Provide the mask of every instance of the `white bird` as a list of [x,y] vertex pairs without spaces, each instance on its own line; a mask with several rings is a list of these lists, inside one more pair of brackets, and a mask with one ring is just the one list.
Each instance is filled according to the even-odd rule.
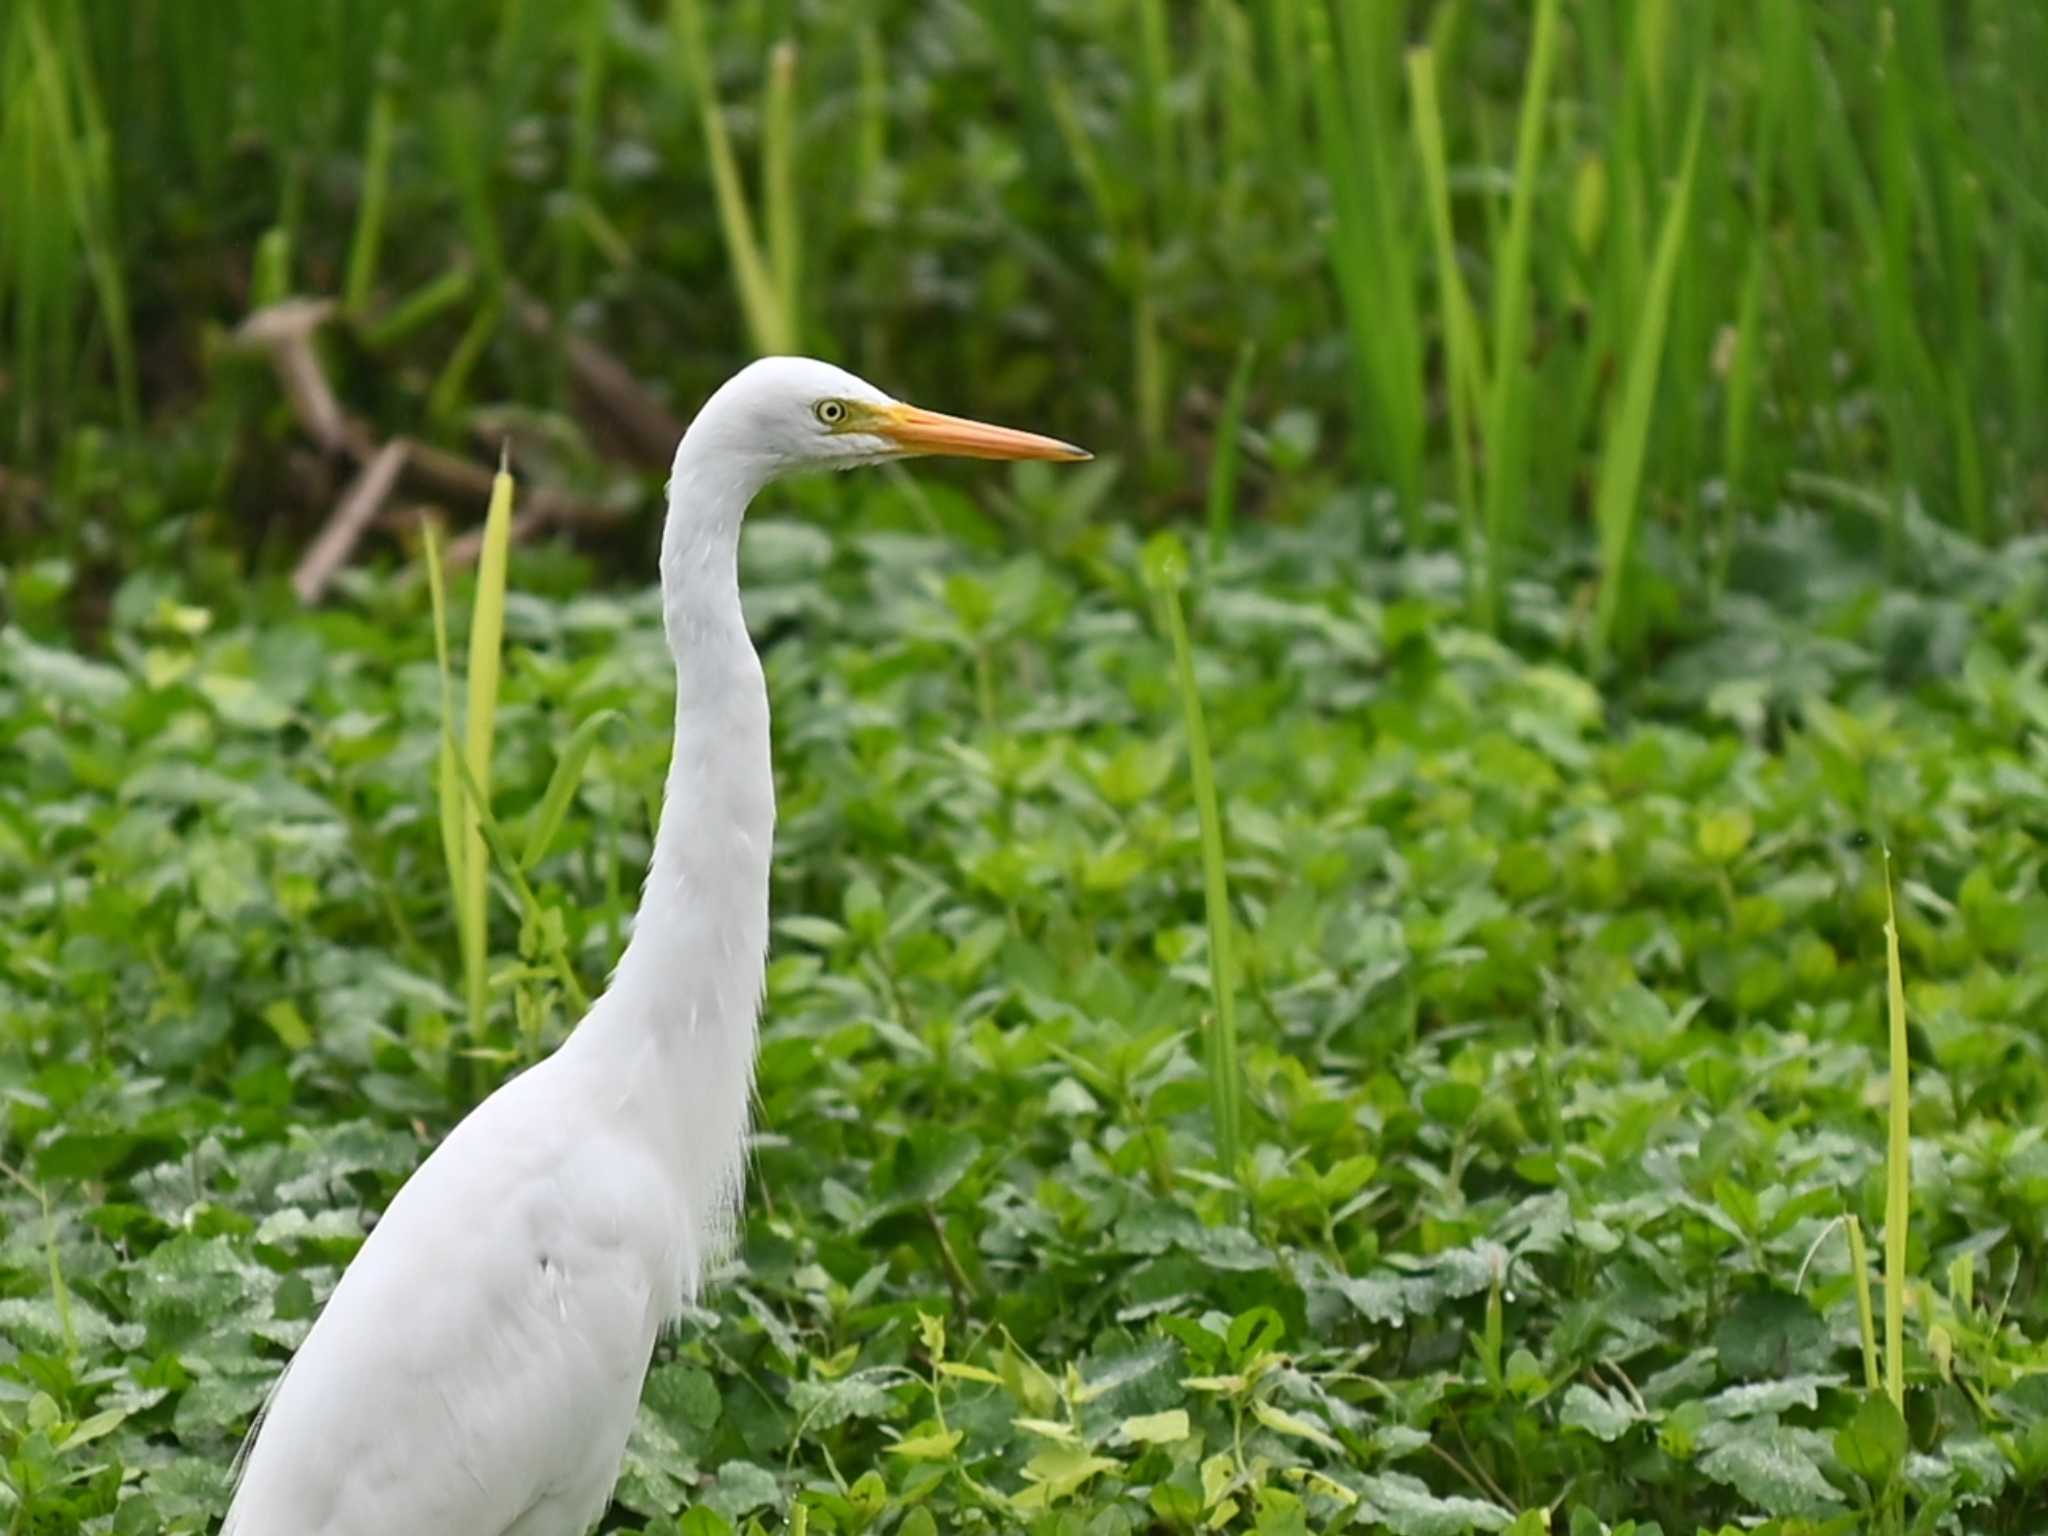
[[648,874],[629,940],[608,987],[561,1048],[481,1102],[405,1183],[338,1283],[253,1427],[222,1536],[583,1536],[601,1515],[615,1481],[658,1333],[691,1299],[731,1236],[741,1192],[766,944],[774,806],[768,703],[762,669],[742,616],[736,560],[744,511],[758,490],[783,473],[935,454],[1004,459],[1087,459],[1068,443],[908,407],[842,370],[814,360],[770,357],[741,370],[708,400],[682,439],[673,462],[659,562],[664,624],[678,673],[674,746]]

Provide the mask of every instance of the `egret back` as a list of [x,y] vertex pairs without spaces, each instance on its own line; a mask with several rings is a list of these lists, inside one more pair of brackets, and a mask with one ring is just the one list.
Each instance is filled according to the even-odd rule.
[[[515,1530],[577,1536],[596,1518],[613,1481],[654,1341],[690,1263],[681,1240],[690,1223],[662,1209],[677,1201],[676,1184],[636,1137],[606,1127],[601,1083],[569,1052],[511,1081],[465,1119],[402,1189],[340,1282],[275,1392],[251,1447],[223,1536],[366,1536],[413,1531],[496,1536]],[[560,1524],[532,1525],[533,1512],[558,1507]]]

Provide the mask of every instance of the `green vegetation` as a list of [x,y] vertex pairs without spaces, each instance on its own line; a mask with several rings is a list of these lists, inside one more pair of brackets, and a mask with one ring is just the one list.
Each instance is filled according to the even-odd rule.
[[[562,406],[569,386],[551,333],[522,323],[537,300],[688,403],[751,348],[845,355],[914,397],[963,399],[1132,457],[1136,485],[1170,503],[1196,478],[1243,346],[1257,345],[1245,418],[1393,494],[1360,511],[1354,535],[1465,549],[1473,622],[1497,632],[1508,586],[1591,519],[1600,534],[1585,644],[1626,658],[1720,590],[1743,529],[1793,500],[1858,488],[1892,532],[1915,510],[1989,540],[2038,524],[2048,460],[2048,124],[2032,62],[2048,54],[2048,12],[2026,0],[1799,6],[1655,0],[1417,5],[1320,0],[919,5],[633,0],[171,4],[163,0],[0,0],[0,330],[9,352],[0,428],[24,468],[72,461],[81,423],[198,409],[216,474],[166,494],[179,511],[245,511],[273,489],[280,452],[265,398],[230,388],[217,330],[289,291],[342,298],[354,405],[387,429],[455,438],[480,400]],[[76,519],[91,491],[59,481]]]
[[[1456,622],[1456,570],[1336,556],[1348,511],[1241,541],[1194,615],[1237,954],[1244,1156],[1219,1160],[1205,1055],[1215,952],[1173,652],[1132,537],[1090,516],[1109,474],[1019,474],[997,523],[935,486],[765,517],[749,535],[749,603],[768,645],[784,810],[753,1207],[743,1265],[662,1357],[624,1490],[633,1519],[777,1520],[800,1499],[815,1530],[1032,1525],[1196,1529],[1229,1504],[1238,1529],[1544,1530],[1540,1508],[1687,1533],[1754,1515],[1865,1523],[1902,1496],[1930,1530],[2034,1530],[2048,1467],[2040,1125],[2048,1073],[2030,1013],[2048,984],[2038,836],[2007,800],[2042,792],[2044,559],[1980,556],[1929,529],[1912,551],[1953,596],[1754,618],[1645,683],[1633,725],[1561,658],[1518,657]],[[453,1113],[445,1072],[467,1011],[434,789],[444,700],[423,577],[360,578],[329,612],[216,614],[145,573],[116,592],[102,659],[7,635],[4,737],[10,1226],[0,1250],[9,1476],[51,1530],[129,1500],[128,1529],[193,1528],[220,1500],[236,1434],[362,1228]],[[651,592],[597,595],[574,561],[515,559],[492,773],[499,849],[483,1071],[491,1078],[553,1044],[619,949],[664,767],[668,661]],[[1884,873],[1869,828],[1894,848],[1909,1032],[1887,1033]],[[1911,1053],[1912,1157],[1887,1157],[1887,1062]],[[1813,528],[1800,554],[1852,589],[1883,571]],[[1736,675],[1725,649],[1778,656],[1796,694]],[[1886,1268],[1856,1266],[1844,1217],[1885,1236]],[[1562,630],[1569,615],[1525,584],[1518,623]],[[572,750],[583,766],[566,815],[555,770]]]
[[[912,399],[1057,432],[1107,451],[1083,470],[832,478],[776,492],[747,534],[747,600],[774,694],[780,828],[754,1177],[741,1259],[658,1358],[610,1527],[625,1532],[1313,1532],[2028,1536],[2048,1525],[2048,904],[2040,808],[2048,802],[2048,128],[2039,6],[1165,0],[1098,4],[453,0],[0,0],[0,1524],[14,1533],[208,1530],[247,1420],[378,1208],[473,1098],[563,1037],[620,952],[666,766],[671,670],[648,580],[659,467],[622,468],[573,343],[594,343],[678,414],[755,348],[835,355]],[[373,456],[344,433],[327,449],[233,326],[292,295],[337,300],[311,356],[362,433],[489,461],[512,439],[519,503],[412,486],[315,605],[284,577]],[[522,537],[550,497],[596,511],[577,539]],[[434,525],[488,530],[460,559]]]

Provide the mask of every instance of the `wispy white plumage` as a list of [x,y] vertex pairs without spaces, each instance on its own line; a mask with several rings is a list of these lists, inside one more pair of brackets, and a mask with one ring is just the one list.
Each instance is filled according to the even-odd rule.
[[678,671],[674,748],[650,867],[630,940],[609,986],[559,1051],[497,1090],[462,1121],[404,1186],[348,1269],[275,1390],[248,1448],[222,1536],[581,1536],[601,1514],[615,1479],[658,1331],[678,1313],[730,1236],[739,1200],[765,951],[774,806],[767,692],[740,606],[736,553],[745,506],[767,481],[797,468],[840,468],[918,453],[1070,460],[1087,455],[1062,443],[905,407],[854,376],[814,360],[775,357],[743,369],[707,402],[676,450],[660,559],[664,622]]

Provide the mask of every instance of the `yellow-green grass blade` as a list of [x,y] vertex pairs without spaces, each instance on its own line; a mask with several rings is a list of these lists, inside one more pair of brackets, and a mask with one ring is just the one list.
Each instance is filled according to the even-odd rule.
[[1889,1073],[1889,1108],[1886,1166],[1885,1265],[1885,1388],[1895,1407],[1904,1412],[1904,1357],[1903,1345],[1910,1192],[1910,1125],[1908,1039],[1897,920],[1889,851],[1885,855],[1887,1004]]
[[604,729],[623,722],[624,717],[617,709],[604,709],[582,720],[563,747],[541,800],[530,818],[524,844],[517,862],[521,871],[530,872],[548,853],[563,824],[586,764]]
[[687,79],[696,97],[699,123],[716,197],[721,233],[738,294],[757,353],[768,356],[792,351],[794,339],[779,300],[776,282],[760,246],[711,68],[702,10],[698,0],[670,0],[670,30]]
[[1225,861],[1224,833],[1204,715],[1194,669],[1193,648],[1180,596],[1188,577],[1187,555],[1178,537],[1169,533],[1156,536],[1143,553],[1145,583],[1158,597],[1170,637],[1188,747],[1190,775],[1197,807],[1202,853],[1212,1011],[1207,1054],[1212,1114],[1221,1174],[1232,1184],[1239,1213],[1244,1207],[1241,1184],[1242,1082],[1239,1066],[1235,991],[1237,976]]
[[1860,1340],[1866,1390],[1875,1393],[1881,1389],[1878,1343],[1870,1281],[1868,1253],[1860,1221],[1854,1214],[1845,1217],[1845,1230],[1849,1247],[1858,1313]]
[[431,605],[442,722],[436,760],[436,794],[440,836],[456,919],[458,946],[465,964],[465,999],[473,1008],[474,1004],[467,977],[467,935],[471,922],[464,908],[468,890],[463,799],[457,770],[458,762],[454,741],[455,697],[444,574],[437,535],[431,525],[425,529],[423,552]]
[[1706,98],[1704,87],[1696,84],[1679,173],[1666,208],[1623,381],[1621,399],[1603,441],[1595,510],[1599,534],[1601,579],[1591,646],[1595,663],[1604,663],[1611,653],[1626,608],[1637,527],[1642,513],[1642,486],[1658,377],[1662,368],[1665,336],[1680,257],[1684,246]]
[[1543,129],[1557,50],[1558,0],[1538,0],[1520,114],[1507,224],[1495,261],[1492,299],[1494,332],[1491,360],[1491,386],[1485,407],[1486,472],[1482,519],[1487,539],[1479,615],[1487,627],[1496,626],[1514,541],[1525,520],[1528,476],[1528,408],[1531,392],[1525,357],[1528,348],[1533,289],[1530,275],[1533,215],[1543,163]]
[[[1459,268],[1450,210],[1448,172],[1433,50],[1420,46],[1407,53],[1411,123],[1422,165],[1448,368],[1447,388],[1455,494],[1466,541],[1468,572],[1478,571],[1478,508],[1472,430],[1473,402],[1486,393],[1477,320]],[[1482,598],[1475,603],[1487,628],[1494,624],[1490,606]],[[1483,581],[1474,596],[1486,590]]]

